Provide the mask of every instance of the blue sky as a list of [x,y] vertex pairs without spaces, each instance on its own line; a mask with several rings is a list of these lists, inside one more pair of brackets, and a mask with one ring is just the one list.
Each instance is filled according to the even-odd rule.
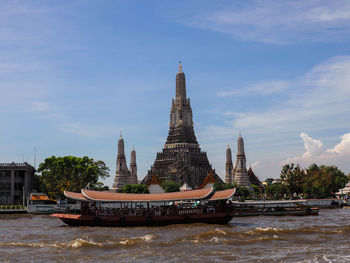
[[52,155],[86,155],[106,162],[112,173],[106,184],[111,185],[114,177],[117,139],[122,131],[128,163],[132,146],[136,148],[139,180],[143,178],[154,161],[157,151],[161,151],[167,136],[171,99],[175,94],[175,77],[180,59],[187,79],[187,94],[191,98],[196,134],[202,149],[207,152],[210,161],[220,176],[224,178],[225,150],[228,143],[236,153],[236,140],[240,130],[245,140],[247,160],[259,178],[278,177],[282,165],[287,162],[300,163],[304,168],[313,162],[338,166],[346,173],[350,173],[350,83],[350,1],[106,1],[0,1],[0,162],[20,162],[24,160],[33,163],[34,147],[37,147],[37,163]]

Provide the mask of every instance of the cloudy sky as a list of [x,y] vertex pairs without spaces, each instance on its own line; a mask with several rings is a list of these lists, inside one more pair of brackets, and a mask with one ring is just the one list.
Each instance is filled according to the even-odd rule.
[[114,178],[117,140],[121,131],[125,141],[126,155],[129,160],[132,145],[136,148],[139,180],[143,178],[154,161],[157,151],[161,151],[167,136],[171,99],[175,94],[175,77],[180,59],[187,79],[187,93],[191,100],[197,137],[202,149],[207,152],[210,161],[220,176],[224,178],[225,150],[228,143],[235,154],[237,136],[240,131],[245,139],[247,160],[259,178],[278,177],[283,164],[293,162],[305,167],[312,163],[336,165],[347,174],[350,169],[350,1],[277,1],[92,1],[10,1],[2,0],[0,7],[0,162],[34,162],[34,148],[37,148],[37,164],[52,155],[86,155],[105,162],[110,168],[112,176],[105,182],[110,186]]

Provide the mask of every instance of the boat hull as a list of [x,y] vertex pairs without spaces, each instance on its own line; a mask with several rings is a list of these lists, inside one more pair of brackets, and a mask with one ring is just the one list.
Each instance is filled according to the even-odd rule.
[[221,224],[226,224],[233,219],[234,213],[230,213],[203,214],[199,215],[180,215],[158,216],[127,216],[123,217],[115,216],[98,216],[86,215],[64,214],[57,213],[50,216],[54,217],[59,218],[66,224],[70,226],[104,226],[108,227],[115,226],[135,226],[146,225],[150,226],[155,225],[183,224],[190,223],[198,223]]
[[264,211],[253,209],[237,209],[236,212],[235,216],[237,217],[256,216],[264,215],[265,216],[303,216],[318,215],[319,213],[319,209],[317,208],[308,208],[306,209],[296,209],[277,211]]

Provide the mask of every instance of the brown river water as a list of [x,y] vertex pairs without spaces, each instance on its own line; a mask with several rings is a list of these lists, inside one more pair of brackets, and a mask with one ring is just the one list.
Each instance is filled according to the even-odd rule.
[[210,225],[202,224],[174,225],[159,227],[127,227],[123,228],[85,227],[70,227],[65,225],[58,219],[43,215],[0,215],[0,262],[182,262],[329,262],[350,262],[350,209],[336,209],[332,210],[321,210],[319,216],[299,217],[290,216],[282,217],[258,217],[234,218],[228,225]]

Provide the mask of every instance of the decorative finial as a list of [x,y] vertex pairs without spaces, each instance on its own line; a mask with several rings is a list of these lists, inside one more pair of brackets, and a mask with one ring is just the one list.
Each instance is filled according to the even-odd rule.
[[120,138],[122,138],[122,132],[120,130]]
[[230,145],[228,143],[227,145],[227,149],[230,149]]
[[180,60],[179,63],[179,72],[182,72],[182,65]]
[[239,136],[237,137],[242,137],[241,132],[240,130],[239,132]]

